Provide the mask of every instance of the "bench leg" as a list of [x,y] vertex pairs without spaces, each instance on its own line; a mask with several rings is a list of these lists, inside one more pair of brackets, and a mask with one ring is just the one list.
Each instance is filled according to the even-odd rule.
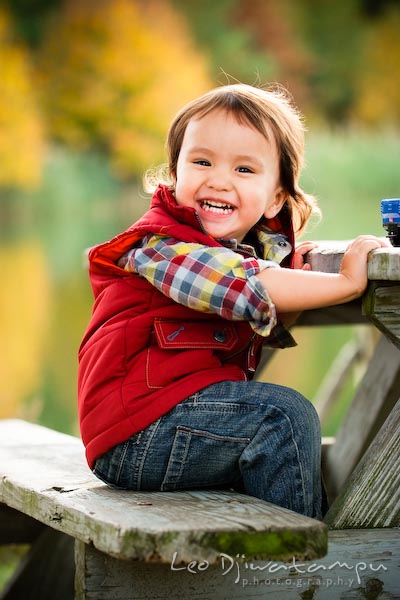
[[99,551],[92,546],[77,540],[75,546],[76,577],[75,584],[76,595],[74,600],[133,600],[174,600],[175,598],[197,600],[220,600],[245,598],[243,590],[232,582],[235,577],[233,570],[225,578],[222,574],[220,565],[207,566],[206,561],[193,566],[193,572],[188,571],[187,565],[176,565],[176,570],[172,570],[170,564],[149,563],[130,560],[119,560]]
[[74,556],[74,539],[64,534],[47,527],[38,537],[22,560],[15,572],[0,594],[0,600],[74,600],[74,575],[75,571]]

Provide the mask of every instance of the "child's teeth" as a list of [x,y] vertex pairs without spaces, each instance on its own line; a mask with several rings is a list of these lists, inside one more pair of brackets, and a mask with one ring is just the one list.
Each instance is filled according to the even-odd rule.
[[233,210],[231,206],[224,204],[215,203],[207,201],[206,200],[203,204],[203,209],[211,212],[229,214]]

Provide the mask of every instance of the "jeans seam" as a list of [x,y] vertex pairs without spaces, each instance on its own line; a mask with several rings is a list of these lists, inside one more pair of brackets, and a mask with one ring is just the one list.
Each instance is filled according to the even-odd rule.
[[144,466],[144,465],[149,447],[158,428],[162,418],[160,418],[152,424],[151,429],[142,450],[140,454],[140,459],[136,468],[136,476],[137,474],[136,486],[138,490],[141,489],[141,482]]
[[[179,467],[179,471],[174,477],[175,480],[173,484],[176,488],[176,482],[181,476],[185,461],[187,457],[192,435],[190,431],[185,431],[185,447],[181,457],[182,459]],[[161,491],[165,491],[165,486],[168,485],[166,481],[167,475],[171,469],[174,455],[174,446],[177,440],[177,434],[183,430],[183,428],[177,426],[170,454],[167,465],[165,471],[164,477],[160,487]],[[168,484],[171,485],[172,481]]]
[[280,413],[281,413],[290,426],[291,438],[296,451],[296,455],[301,479],[303,503],[303,509],[305,515],[306,513],[306,494],[303,470],[299,454],[299,448],[294,436],[292,423],[289,417],[283,410],[279,408],[274,405],[270,405]]
[[119,460],[118,467],[116,475],[116,481],[119,485],[120,481],[121,474],[123,467],[123,466],[129,445],[129,438],[124,444],[120,459]]

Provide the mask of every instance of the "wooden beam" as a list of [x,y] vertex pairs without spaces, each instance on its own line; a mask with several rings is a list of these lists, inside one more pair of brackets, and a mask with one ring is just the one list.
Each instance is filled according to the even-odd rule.
[[400,351],[393,346],[383,335],[376,347],[368,368],[360,384],[350,407],[336,435],[336,443],[331,446],[326,454],[325,467],[330,476],[327,481],[329,498],[336,497],[397,401],[400,394]]
[[368,261],[368,278],[371,280],[381,280],[400,281],[400,248],[389,246],[389,247],[376,250],[370,253]]
[[[368,257],[368,279],[373,280],[400,281],[400,248],[391,246],[371,251]],[[336,273],[339,271],[345,250],[351,240],[347,241],[318,241],[318,247],[308,253],[305,258],[310,265],[313,271],[318,271]]]
[[326,515],[325,520],[329,527],[333,529],[352,528],[400,527],[400,471],[399,467],[400,445],[400,398],[354,471],[341,492]]
[[393,282],[373,281],[369,284],[367,292],[363,299],[363,311],[367,318],[381,331],[388,337],[397,348],[400,348],[400,284]]
[[307,253],[305,258],[307,263],[311,265],[311,270],[316,271],[320,271],[330,273],[337,273],[340,269],[341,264],[345,250],[349,242],[347,241],[318,241],[318,247]]
[[304,311],[296,322],[295,326],[312,326],[335,325],[369,324],[369,322],[366,316],[362,314],[361,307],[361,299],[356,300],[345,304]]

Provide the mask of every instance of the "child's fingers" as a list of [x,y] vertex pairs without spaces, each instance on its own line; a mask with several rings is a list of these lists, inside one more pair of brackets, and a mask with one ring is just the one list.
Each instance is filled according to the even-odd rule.
[[354,250],[364,252],[368,252],[374,249],[377,249],[386,245],[383,240],[375,236],[369,235],[361,235],[354,239],[349,245],[347,249],[349,252]]
[[310,251],[318,246],[318,244],[314,242],[309,241],[307,242],[303,242],[296,246],[296,253],[303,255]]

